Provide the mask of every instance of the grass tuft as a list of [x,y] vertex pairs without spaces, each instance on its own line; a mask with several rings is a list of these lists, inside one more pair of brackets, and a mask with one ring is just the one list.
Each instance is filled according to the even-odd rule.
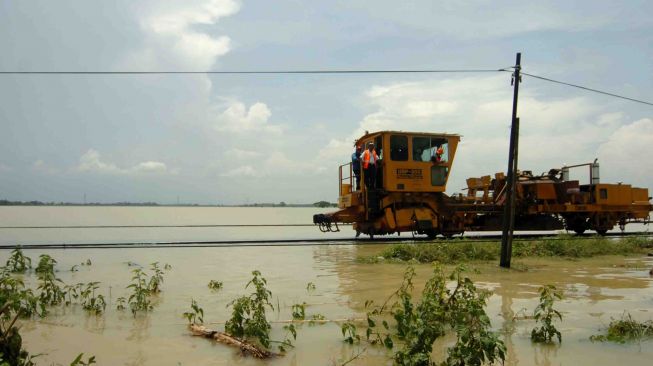
[[622,343],[649,338],[653,338],[653,321],[649,320],[644,322],[639,322],[633,319],[629,313],[624,313],[620,319],[613,319],[606,330],[607,334],[594,335],[589,338],[593,341],[609,341],[618,343]]
[[[629,237],[617,240],[601,237],[576,237],[569,235],[561,235],[557,237],[534,240],[521,240],[513,242],[513,257],[551,257],[584,258],[605,255],[623,255],[642,254],[646,249],[653,248],[653,239],[638,237]],[[429,263],[436,262],[447,264],[453,264],[465,261],[489,261],[498,259],[500,252],[500,242],[470,242],[464,240],[460,242],[450,241],[425,244],[396,244],[392,245],[376,256],[358,258],[361,263],[373,263],[387,261],[410,261],[422,263]]]

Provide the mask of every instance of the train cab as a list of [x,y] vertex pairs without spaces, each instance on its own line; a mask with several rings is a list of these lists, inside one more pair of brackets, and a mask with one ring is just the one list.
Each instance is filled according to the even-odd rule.
[[357,234],[364,233],[372,236],[407,231],[436,235],[444,231],[437,213],[438,201],[441,201],[451,170],[460,136],[453,134],[441,134],[395,131],[381,131],[364,135],[356,141],[355,145],[361,147],[360,167],[353,166],[351,162],[339,166],[339,191],[338,206],[341,210],[330,214],[315,215],[314,220],[325,231],[332,230],[330,223],[353,223]]

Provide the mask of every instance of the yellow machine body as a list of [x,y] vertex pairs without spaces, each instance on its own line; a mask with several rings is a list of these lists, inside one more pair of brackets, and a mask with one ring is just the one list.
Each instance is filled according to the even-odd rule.
[[[452,169],[460,135],[398,131],[380,131],[366,134],[354,143],[364,151],[372,145],[378,159],[374,167],[376,174],[361,167],[359,175],[350,162],[339,167],[339,183],[338,212],[314,215],[314,222],[324,231],[331,231],[331,223],[352,223],[357,233],[364,233],[370,236],[406,232],[434,236],[439,235],[449,236],[467,231],[500,230],[505,202],[506,178],[504,173],[467,179],[467,194],[449,196],[444,193]],[[598,182],[598,162],[590,163],[550,170],[546,175],[534,176],[528,171],[518,172],[516,199],[517,212],[515,230],[548,230],[565,228],[580,233],[591,228],[602,235],[617,224],[622,228],[629,222],[647,222],[652,209],[648,189],[633,187],[627,184],[607,184]],[[568,180],[568,168],[590,167],[590,184],[581,185],[578,180]]]

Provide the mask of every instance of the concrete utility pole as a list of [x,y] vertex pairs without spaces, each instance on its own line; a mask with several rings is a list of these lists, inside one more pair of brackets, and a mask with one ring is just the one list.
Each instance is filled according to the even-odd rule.
[[512,85],[514,86],[512,116],[512,122],[510,138],[508,170],[506,180],[506,199],[504,205],[504,209],[501,250],[500,259],[500,266],[506,268],[510,268],[511,262],[515,209],[515,190],[517,179],[518,155],[519,125],[519,119],[517,115],[518,96],[519,86],[521,79],[520,73],[521,67],[521,53],[516,53],[516,59],[515,70],[512,77]]

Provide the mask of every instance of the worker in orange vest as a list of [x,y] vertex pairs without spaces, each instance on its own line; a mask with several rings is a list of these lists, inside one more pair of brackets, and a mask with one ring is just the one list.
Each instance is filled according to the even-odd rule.
[[363,167],[366,187],[373,189],[376,188],[376,173],[378,158],[373,142],[369,142],[367,148],[363,153],[361,158]]

